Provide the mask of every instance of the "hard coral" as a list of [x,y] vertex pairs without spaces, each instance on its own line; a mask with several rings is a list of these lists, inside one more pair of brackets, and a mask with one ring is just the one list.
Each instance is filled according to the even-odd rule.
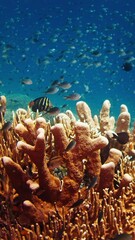
[[[5,133],[1,132],[1,154],[0,171],[1,175],[0,186],[0,197],[1,201],[0,206],[1,213],[0,220],[0,226],[1,230],[0,235],[1,239],[39,239],[94,239],[92,240],[102,239],[106,240],[124,232],[134,235],[135,220],[134,215],[134,207],[135,191],[134,178],[135,172],[133,155],[134,149],[134,131],[129,130],[130,116],[125,105],[122,105],[122,111],[114,127],[114,118],[109,116],[111,104],[107,99],[103,104],[100,114],[100,118],[92,116],[90,108],[86,103],[81,101],[77,103],[78,121],[74,116],[71,110],[57,115],[53,127],[42,117],[36,117],[34,120],[30,112],[22,109],[15,114],[13,120],[13,128]],[[114,131],[115,127],[117,132],[121,131],[125,131],[129,133],[130,137],[128,142],[122,145],[113,139],[113,134],[108,136],[108,131]],[[0,124],[4,125],[4,118]],[[57,169],[51,167],[57,165]]]

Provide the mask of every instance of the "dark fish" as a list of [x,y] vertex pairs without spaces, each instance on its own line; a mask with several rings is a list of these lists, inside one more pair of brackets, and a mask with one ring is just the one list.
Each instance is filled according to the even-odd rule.
[[65,56],[61,55],[59,56],[55,59],[58,63],[59,62],[62,61],[64,57]]
[[6,50],[13,49],[15,49],[15,47],[10,44],[6,44],[5,47]]
[[111,240],[132,240],[132,236],[126,233],[122,233],[124,234],[118,234]]
[[60,113],[60,109],[57,107],[52,107],[48,110],[47,110],[46,114],[47,113],[51,115],[56,115]]
[[109,142],[105,147],[100,150],[100,154],[101,162],[103,165],[107,159],[109,155],[110,147],[110,140]]
[[58,86],[59,82],[58,80],[54,80],[51,84],[51,86]]
[[75,146],[76,145],[76,141],[74,140],[72,140],[68,145],[65,150],[65,152],[71,151]]
[[63,82],[64,79],[64,75],[61,75],[60,78]]
[[58,92],[59,90],[59,88],[58,88],[54,86],[55,87],[51,87],[46,90],[45,93],[50,94],[54,94]]
[[99,224],[103,216],[103,210],[99,210],[98,215],[98,224]]
[[96,176],[94,176],[91,180],[89,184],[87,190],[88,188],[88,190],[96,185],[98,177]]
[[39,42],[39,38],[35,36],[36,37],[34,37],[31,39],[32,43],[36,43]]
[[5,123],[4,124],[1,130],[6,131],[10,130],[12,126],[12,122],[9,121]]
[[121,133],[117,133],[113,135],[113,138],[117,140],[120,144],[126,144],[129,140],[129,136],[127,132],[119,132]]
[[79,100],[81,97],[81,95],[77,93],[73,93],[73,94],[63,97],[68,100]]
[[37,66],[38,65],[42,64],[42,61],[39,57],[36,62]]
[[37,112],[37,110],[40,112],[45,111],[45,112],[49,111],[50,108],[52,108],[52,105],[49,99],[50,98],[44,97],[41,97],[37,98],[29,103],[29,107],[31,108],[33,112]]
[[96,56],[100,56],[101,54],[98,50],[94,50],[93,52],[92,50],[92,55]]
[[128,71],[127,72],[132,70],[132,68],[133,68],[131,63],[130,62],[125,62],[122,66],[122,68],[124,71]]
[[68,106],[67,104],[64,104],[60,107],[63,108],[64,108]]
[[74,208],[77,207],[83,203],[84,199],[81,198],[77,200],[70,208]]
[[106,136],[109,141],[109,142],[107,146],[101,149],[100,154],[102,164],[106,161],[109,155],[111,139],[116,139],[118,143],[119,142],[121,144],[126,144],[129,140],[129,136],[127,132],[116,133],[112,131],[108,131],[106,134]]

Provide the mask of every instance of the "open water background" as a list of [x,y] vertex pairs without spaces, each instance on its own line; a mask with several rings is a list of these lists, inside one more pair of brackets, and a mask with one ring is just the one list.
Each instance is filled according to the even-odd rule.
[[[21,107],[27,108],[29,101],[41,96],[45,96],[49,97],[54,105],[58,107],[63,111],[70,109],[75,112],[76,101],[70,100],[63,98],[73,93],[79,93],[81,96],[80,100],[86,101],[91,108],[93,114],[99,114],[103,101],[107,99],[111,101],[111,115],[118,116],[121,104],[126,104],[132,117],[132,123],[135,118],[135,16],[135,2],[132,0],[125,1],[121,0],[80,0],[33,0],[0,0],[0,95],[6,95],[8,99],[8,107],[12,110]],[[46,94],[45,91],[57,80],[58,83],[65,82],[71,83],[71,88],[65,90],[60,88],[58,92],[54,94]],[[125,62],[131,63],[132,69],[126,72],[122,67]],[[25,79],[32,79],[31,85],[21,83]],[[65,109],[61,107],[66,104]]]

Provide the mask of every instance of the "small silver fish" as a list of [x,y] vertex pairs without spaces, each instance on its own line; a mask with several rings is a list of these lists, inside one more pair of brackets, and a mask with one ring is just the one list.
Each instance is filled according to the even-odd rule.
[[60,109],[57,107],[53,107],[49,109],[46,113],[50,114],[51,115],[56,115],[60,113]]
[[75,101],[80,99],[81,97],[81,95],[77,93],[73,93],[73,94],[63,97],[68,100],[75,100]]
[[44,92],[47,94],[54,94],[58,92],[59,90],[59,88],[54,86],[55,87],[51,87],[49,88]]
[[67,89],[71,88],[72,84],[71,86],[71,83],[66,82],[62,82],[58,84],[60,88],[61,87],[63,89]]
[[22,79],[21,84],[26,85],[32,85],[33,83],[31,79],[29,78],[25,78],[27,79]]

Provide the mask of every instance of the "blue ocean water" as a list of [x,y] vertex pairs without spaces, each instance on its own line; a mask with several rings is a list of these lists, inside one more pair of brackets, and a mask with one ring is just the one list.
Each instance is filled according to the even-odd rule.
[[[79,93],[82,97],[78,100],[83,100],[87,102],[91,108],[93,114],[99,114],[103,101],[107,99],[111,101],[111,115],[118,116],[121,104],[126,104],[132,117],[132,122],[135,118],[135,40],[134,36],[135,30],[135,2],[131,0],[126,1],[120,0],[55,0],[0,0],[0,7],[0,95],[7,95],[8,103],[9,108],[17,109],[18,107],[27,107],[29,101],[41,96],[45,96],[49,97],[54,106],[61,107],[66,104],[65,109],[75,110],[76,101],[63,98],[73,93]],[[53,85],[56,80],[58,84],[65,82],[71,83],[71,87],[68,89],[61,88],[57,85],[59,91],[54,94],[48,94],[44,92]],[[124,69],[124,65],[127,61],[132,69]],[[32,79],[32,84],[29,85],[27,81],[23,85],[23,80]],[[24,99],[23,106],[21,101],[19,101],[19,96]]]

